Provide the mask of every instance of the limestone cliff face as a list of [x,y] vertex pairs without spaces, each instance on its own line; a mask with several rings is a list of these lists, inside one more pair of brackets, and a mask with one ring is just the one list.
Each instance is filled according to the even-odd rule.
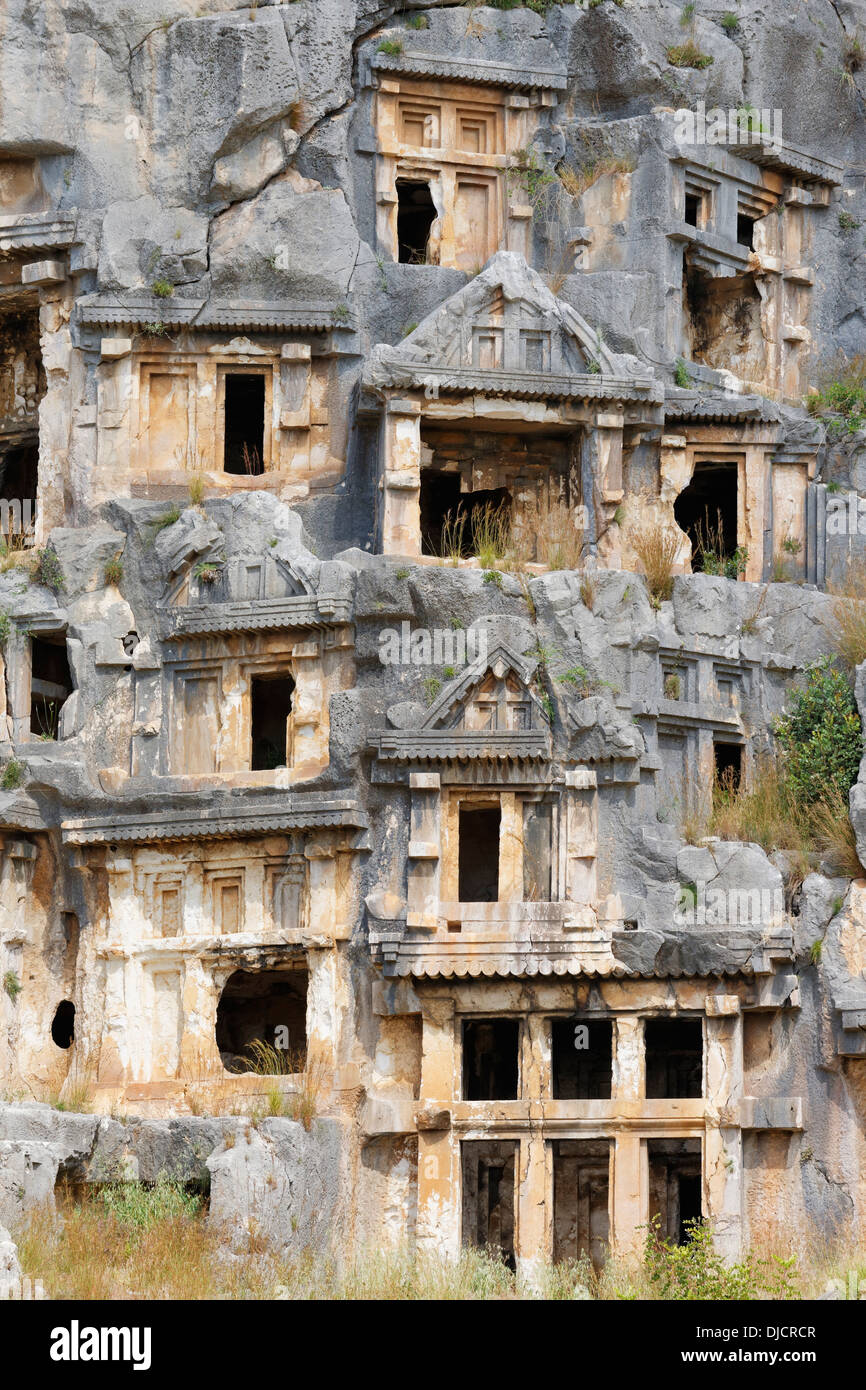
[[[865,992],[863,889],[816,847],[810,861],[701,833],[717,775],[756,785],[779,717],[809,664],[834,652],[835,584],[860,556],[863,431],[803,402],[836,355],[864,352],[864,3],[778,14],[750,0],[689,15],[665,0],[499,7],[299,0],[290,4],[10,4],[0,33],[0,521],[9,545],[0,564],[0,828],[0,1081],[11,1098],[63,1096],[162,1119],[253,1107],[264,1083],[247,1069],[258,1044],[291,1056],[281,1083],[296,1119],[329,1112],[320,1147],[295,1125],[234,1148],[212,1124],[205,1144],[225,1217],[251,1172],[266,1204],[274,1171],[292,1194],[314,1172],[325,1208],[361,1238],[415,1238],[450,1255],[463,1243],[496,1243],[515,1261],[633,1248],[651,1211],[673,1236],[702,1211],[732,1254],[758,1229],[863,1233]],[[18,1193],[30,1145],[43,1146],[40,1200],[64,1164],[95,1180],[109,1121],[51,1140],[42,1111],[8,1114],[0,1145],[0,1193]],[[852,788],[852,819],[862,853],[866,776]],[[664,552],[662,582],[652,575],[652,539]]]

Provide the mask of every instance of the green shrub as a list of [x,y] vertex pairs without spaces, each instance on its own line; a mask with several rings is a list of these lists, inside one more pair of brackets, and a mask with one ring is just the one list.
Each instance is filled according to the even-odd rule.
[[3,980],[3,988],[7,995],[13,1003],[17,1000],[18,995],[22,992],[22,986],[16,972],[12,970],[7,970],[4,975]]
[[0,781],[0,789],[7,791],[15,790],[23,784],[25,768],[24,764],[13,757],[6,762]]
[[774,733],[783,752],[785,779],[796,799],[810,805],[824,799],[833,792],[846,794],[856,779],[863,750],[862,730],[852,689],[842,673],[834,668],[829,658],[824,657],[806,669],[807,684],[795,693],[790,711],[776,721]]
[[0,646],[4,646],[8,641],[11,635],[13,626],[10,616],[5,610],[0,609]]
[[156,1183],[150,1186],[139,1182],[110,1182],[102,1186],[98,1197],[106,1212],[121,1224],[136,1232],[145,1232],[165,1218],[194,1217],[202,1206],[202,1194],[189,1191],[179,1182],[161,1175]]
[[677,358],[674,373],[674,378],[676,386],[683,388],[687,388],[691,386],[691,380],[685,363],[682,358]]
[[800,1295],[796,1285],[796,1257],[764,1259],[751,1252],[740,1262],[729,1266],[713,1245],[712,1227],[700,1221],[686,1222],[687,1239],[681,1246],[660,1238],[659,1217],[655,1216],[648,1227],[644,1255],[644,1267],[649,1280],[660,1298],[673,1301],[727,1301],[754,1300],[763,1294],[776,1298],[796,1298]]
[[390,56],[397,56],[403,52],[403,44],[401,39],[384,39],[377,45],[377,51]]
[[722,28],[730,35],[738,29],[739,25],[739,18],[734,12],[728,11],[721,16],[720,23]]
[[118,586],[122,580],[123,576],[123,563],[120,557],[114,557],[106,562],[103,576],[106,587]]
[[830,416],[827,423],[828,433],[831,437],[838,437],[844,433],[855,434],[866,425],[866,354],[858,354],[850,358],[838,353],[831,363],[823,368],[819,388],[806,397],[806,407],[813,416],[819,417]]
[[430,676],[424,680],[423,685],[426,701],[428,705],[432,705],[440,693],[442,686],[440,678]]
[[152,294],[157,298],[166,299],[172,296],[174,288],[171,282],[163,278],[157,278],[152,282],[151,289]]
[[49,548],[38,552],[36,565],[33,572],[34,582],[48,588],[57,594],[65,588],[65,581],[59,559],[55,551]]

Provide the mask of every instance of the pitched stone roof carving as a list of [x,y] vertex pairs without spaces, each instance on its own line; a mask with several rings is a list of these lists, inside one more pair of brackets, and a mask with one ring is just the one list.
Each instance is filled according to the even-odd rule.
[[373,743],[380,758],[392,761],[425,760],[495,760],[544,759],[550,755],[550,731],[543,707],[531,688],[538,661],[515,652],[502,642],[497,642],[490,652],[477,658],[445,686],[417,727],[388,730],[379,733]]
[[632,357],[612,352],[573,307],[554,296],[539,274],[530,268],[520,254],[497,251],[478,275],[425,318],[405,339],[395,346],[379,344],[371,352],[362,377],[365,386],[374,391],[392,388],[424,389],[429,398],[448,391],[558,399],[636,399],[656,402],[662,400],[662,387],[649,370]]

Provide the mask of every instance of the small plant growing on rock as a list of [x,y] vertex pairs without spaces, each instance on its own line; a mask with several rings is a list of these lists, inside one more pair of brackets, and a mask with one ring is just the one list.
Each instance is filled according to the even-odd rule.
[[151,291],[154,296],[161,299],[165,299],[169,298],[173,295],[174,287],[172,283],[164,278],[157,278],[152,282]]
[[384,39],[377,45],[377,51],[389,56],[396,56],[402,54],[403,50],[403,43],[401,39],[397,38],[393,39]]
[[65,588],[65,582],[59,558],[54,550],[47,548],[38,553],[33,575],[34,582],[47,588],[56,594]]
[[407,27],[416,30],[426,29],[430,26],[426,15],[422,14],[416,14],[407,17]]
[[843,64],[845,72],[852,75],[860,71],[866,63],[866,50],[858,34],[846,38],[842,54]]
[[593,610],[596,594],[596,587],[594,582],[590,577],[585,575],[581,580],[579,591],[581,601],[589,611]]
[[838,216],[839,227],[843,232],[847,232],[859,229],[862,224],[859,220],[855,219],[847,210],[841,210]]
[[106,587],[118,587],[123,577],[123,563],[120,557],[116,556],[108,560],[105,565],[103,574],[104,582]]
[[818,965],[822,959],[823,939],[819,938],[812,942],[809,953],[810,964],[814,966]]
[[23,988],[15,971],[11,970],[7,970],[4,975],[3,980],[4,991],[14,1004]]
[[730,37],[739,27],[739,18],[733,11],[727,11],[721,16],[720,23],[721,26]]
[[856,354],[849,358],[838,353],[831,361],[822,367],[818,387],[807,396],[805,403],[809,413],[815,417],[826,419],[828,435],[833,439],[849,434],[857,434],[866,424],[866,354]]
[[219,578],[222,571],[222,564],[212,561],[201,561],[194,566],[193,571],[194,577],[204,584],[209,585],[216,583]]
[[4,610],[0,609],[0,646],[5,646],[11,635],[13,625],[9,613]]
[[665,698],[676,701],[680,700],[681,692],[681,685],[680,676],[675,672],[671,672],[665,677],[664,684],[664,692]]
[[683,44],[667,47],[666,54],[668,63],[675,67],[702,70],[713,64],[714,59],[711,55],[703,54],[693,39],[689,38]]
[[153,536],[176,523],[180,518],[181,513],[179,508],[175,503],[166,513],[149,523]]
[[2,777],[0,777],[0,788],[4,791],[10,791],[18,789],[23,784],[25,768],[22,762],[13,757],[7,761],[3,769]]
[[196,475],[190,481],[188,491],[190,504],[197,507],[201,505],[204,497],[204,480],[200,475]]
[[341,325],[346,325],[349,321],[350,313],[348,305],[344,303],[340,303],[333,308],[332,313],[332,317],[335,323]]
[[686,389],[690,387],[692,383],[685,363],[682,358],[677,358],[674,373],[675,386]]
[[423,681],[423,687],[427,704],[432,705],[442,689],[442,683],[439,678],[430,676]]

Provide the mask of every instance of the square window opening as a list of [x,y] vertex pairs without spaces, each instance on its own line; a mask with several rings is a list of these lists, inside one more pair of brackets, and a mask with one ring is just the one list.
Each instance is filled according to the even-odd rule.
[[67,655],[66,638],[65,633],[47,633],[31,637],[30,731],[33,736],[48,741],[57,739],[59,735],[59,724],[62,707],[72,692],[72,681]]
[[520,1022],[516,1019],[485,1019],[463,1021],[463,1098],[470,1101],[489,1100],[509,1100],[518,1099]]
[[650,1099],[672,1099],[701,1098],[703,1091],[703,1028],[701,1019],[659,1019],[646,1019],[645,1031],[646,1097]]
[[292,710],[292,701],[295,684],[290,675],[277,674],[251,677],[251,770],[268,770],[289,766],[289,722]]
[[713,744],[714,764],[714,779],[715,789],[725,794],[733,794],[739,791],[741,785],[742,765],[742,744],[718,741]]
[[696,194],[685,193],[685,207],[684,220],[687,224],[698,228],[699,222],[702,200],[700,196]]
[[230,372],[225,375],[224,436],[224,471],[228,474],[254,476],[264,473],[265,376],[261,373]]
[[754,249],[754,231],[755,219],[740,212],[737,218],[737,243],[749,249]]
[[515,1227],[515,1194],[517,1141],[470,1141],[461,1143],[462,1195],[462,1242],[464,1246],[497,1251],[509,1269],[515,1269],[514,1231]]
[[553,1218],[554,1262],[588,1257],[597,1273],[604,1267],[609,1250],[610,1229],[609,1214],[610,1164],[611,1140],[553,1140]]
[[417,264],[426,264],[428,260],[428,246],[431,227],[437,215],[430,188],[430,182],[398,178],[396,182],[397,206],[398,259],[400,263]]
[[611,1098],[612,1070],[612,1024],[610,1020],[570,1018],[552,1020],[552,1079],[554,1100],[602,1100]]
[[459,901],[464,903],[483,902],[495,902],[499,900],[499,852],[501,809],[498,805],[479,807],[463,805],[459,806],[458,883]]
[[697,1139],[681,1140],[648,1140],[648,1163],[650,1220],[657,1219],[659,1237],[682,1245],[688,1242],[695,1222],[701,1222],[702,1216],[701,1140]]

